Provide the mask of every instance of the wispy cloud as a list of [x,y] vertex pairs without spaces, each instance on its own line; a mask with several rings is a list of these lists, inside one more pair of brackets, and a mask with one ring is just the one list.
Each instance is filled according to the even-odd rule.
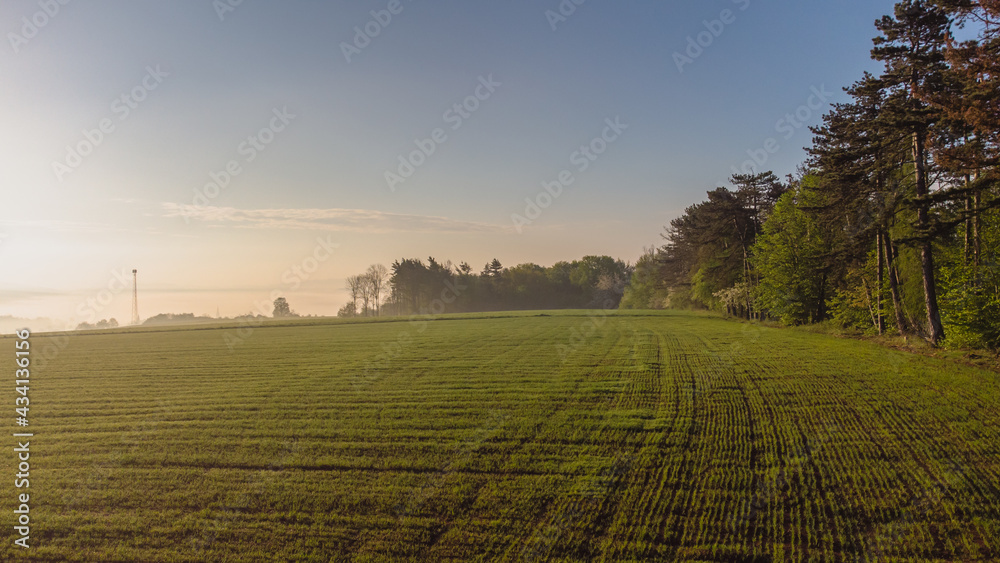
[[213,226],[229,225],[242,228],[287,229],[306,230],[349,231],[372,233],[420,232],[425,233],[505,233],[513,230],[507,226],[456,220],[443,217],[390,213],[371,210],[347,209],[240,209],[228,207],[183,205],[167,202],[161,204],[165,217],[172,218],[180,217],[200,221]]

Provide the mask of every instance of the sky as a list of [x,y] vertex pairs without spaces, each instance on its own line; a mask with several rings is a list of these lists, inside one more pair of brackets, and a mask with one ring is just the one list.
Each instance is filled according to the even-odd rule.
[[467,262],[477,270],[494,257],[507,266],[530,262],[545,265],[602,253],[634,263],[646,247],[660,244],[664,226],[740,169],[790,174],[805,160],[809,131],[865,70],[879,71],[869,56],[876,18],[892,12],[893,1],[721,0],[690,2],[567,0],[496,2],[465,0],[288,1],[266,0],[3,0],[0,11],[0,253],[0,316],[47,317],[70,326],[111,316],[126,324],[131,312],[131,271],[137,268],[140,317],[169,312],[234,316],[256,310],[279,293],[301,314],[332,315],[347,301],[343,278],[404,257]]

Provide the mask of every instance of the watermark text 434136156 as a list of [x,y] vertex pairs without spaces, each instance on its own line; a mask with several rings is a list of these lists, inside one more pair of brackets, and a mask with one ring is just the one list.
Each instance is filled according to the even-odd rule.
[[[13,434],[16,441],[14,466],[16,471],[14,477],[15,491],[15,537],[14,544],[23,548],[29,548],[31,518],[30,513],[30,496],[27,490],[30,486],[30,439],[33,434],[21,431]],[[28,426],[30,369],[31,358],[30,341],[30,330],[24,329],[16,333],[15,348],[15,392],[14,410],[16,415],[15,422],[20,429]]]

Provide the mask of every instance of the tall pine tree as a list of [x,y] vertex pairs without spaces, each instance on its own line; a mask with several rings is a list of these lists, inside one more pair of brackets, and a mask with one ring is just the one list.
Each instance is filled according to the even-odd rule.
[[943,87],[946,68],[944,53],[950,23],[946,13],[930,3],[922,0],[907,0],[895,6],[895,17],[885,16],[875,24],[883,35],[875,39],[872,58],[884,62],[886,69],[882,79],[889,91],[903,96],[898,103],[887,106],[895,127],[909,134],[912,142],[912,162],[914,189],[913,201],[917,217],[915,241],[919,244],[929,339],[936,346],[945,336],[938,303],[934,264],[933,239],[936,234],[930,213],[932,200],[929,190],[927,142],[933,127],[941,117],[940,113],[923,100],[927,92],[939,91]]

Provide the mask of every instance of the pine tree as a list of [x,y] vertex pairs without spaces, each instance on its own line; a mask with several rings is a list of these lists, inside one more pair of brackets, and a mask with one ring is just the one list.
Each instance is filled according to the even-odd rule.
[[930,214],[932,200],[929,193],[927,142],[932,128],[940,118],[940,113],[922,100],[926,93],[940,90],[943,86],[945,69],[944,50],[950,22],[945,12],[922,0],[907,0],[895,6],[895,17],[885,16],[875,24],[883,35],[876,38],[872,54],[873,59],[884,62],[886,67],[882,80],[893,93],[903,95],[899,102],[887,106],[896,128],[909,134],[912,142],[912,161],[914,188],[914,204],[917,216],[914,240],[919,244],[929,339],[935,346],[945,337],[938,304],[933,251],[933,239],[936,233]]
[[901,170],[909,152],[909,134],[893,126],[885,108],[890,102],[885,82],[866,72],[862,78],[845,91],[854,99],[849,104],[836,104],[831,112],[824,116],[824,126],[811,128],[815,135],[810,164],[819,174],[819,181],[809,188],[823,192],[823,198],[810,198],[809,206],[831,233],[840,230],[839,242],[831,247],[831,260],[840,264],[865,262],[874,245],[878,261],[875,298],[877,312],[875,321],[880,333],[884,330],[881,294],[887,277],[897,328],[902,335],[909,332],[909,323],[905,316],[895,259],[896,254],[892,234],[906,196],[901,180]]

